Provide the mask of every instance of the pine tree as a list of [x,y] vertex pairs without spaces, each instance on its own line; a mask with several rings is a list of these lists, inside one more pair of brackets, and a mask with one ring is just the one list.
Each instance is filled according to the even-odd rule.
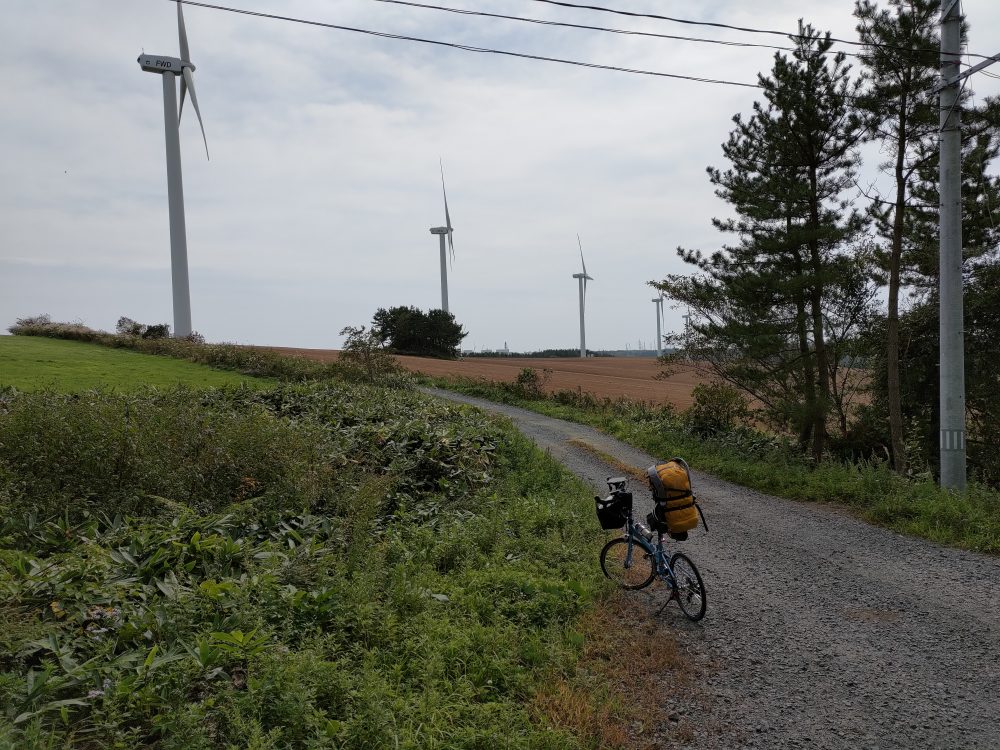
[[[990,165],[1000,158],[1000,137],[988,124],[1000,122],[997,116],[998,102],[988,99],[982,106],[963,111],[963,121],[968,121],[970,134],[963,140],[961,201],[963,217],[964,331],[966,374],[967,442],[969,467],[974,476],[994,486],[1000,486],[1000,398],[994,366],[1000,340],[1000,234],[1000,178],[991,173]],[[939,298],[937,294],[939,241],[938,151],[935,143],[917,171],[913,187],[914,207],[907,229],[908,264],[904,269],[904,282],[912,285],[917,301],[913,309],[901,317],[900,344],[900,394],[904,421],[916,459],[934,467],[938,456],[939,398]],[[876,400],[888,397],[886,393],[876,393]]]
[[[963,224],[963,261],[966,279],[977,265],[994,262],[1000,257],[1000,178],[989,173],[989,167],[1000,155],[1000,134],[990,128],[978,128],[962,140],[962,180],[961,193]],[[938,152],[936,145],[929,148],[916,173],[912,190],[916,204],[909,227],[910,261],[905,280],[919,292],[929,293],[937,287],[938,274],[939,230]],[[1000,122],[1000,100],[987,100],[983,107],[968,112],[971,120]]]
[[395,353],[444,358],[453,358],[458,356],[460,344],[467,334],[452,314],[439,309],[433,309],[425,312],[415,307],[398,306],[390,309],[380,308],[373,317],[370,333],[373,341],[390,349]]
[[845,266],[839,257],[851,247],[864,222],[841,196],[853,185],[863,124],[853,105],[859,91],[842,54],[832,54],[830,34],[821,35],[810,26],[801,26],[792,56],[777,53],[771,75],[758,77],[766,101],[756,103],[751,118],[734,117],[735,128],[722,150],[732,166],[727,170],[708,169],[719,196],[731,204],[738,218],[712,221],[721,231],[738,235],[740,242],[710,255],[680,250],[680,256],[703,272],[694,278],[672,276],[656,285],[669,296],[691,306],[697,315],[688,343],[697,346],[696,356],[707,357],[716,373],[760,399],[777,419],[783,418],[798,431],[800,442],[820,461],[826,448],[828,420],[836,397],[834,376],[840,359],[828,346],[829,307],[846,299]]
[[889,0],[887,8],[881,8],[869,0],[860,0],[854,10],[860,37],[865,46],[862,55],[868,86],[861,101],[873,137],[883,143],[892,158],[881,168],[892,176],[894,191],[887,200],[874,195],[869,210],[878,234],[888,242],[888,250],[883,257],[888,282],[885,351],[886,373],[886,404],[888,412],[893,466],[899,473],[906,469],[900,390],[899,339],[899,300],[908,227],[913,218],[913,184],[917,170],[926,162],[928,149],[935,146],[938,123],[936,99],[933,89],[937,74],[939,40],[936,31],[940,3],[935,0]]

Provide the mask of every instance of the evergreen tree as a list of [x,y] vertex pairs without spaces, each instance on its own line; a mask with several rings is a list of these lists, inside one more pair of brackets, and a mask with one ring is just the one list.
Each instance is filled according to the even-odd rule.
[[[1000,487],[1000,391],[997,387],[996,359],[1000,346],[1000,264],[994,261],[977,265],[970,270],[965,286],[964,333],[966,365],[967,449],[970,475],[994,487]],[[901,317],[901,359],[902,363],[901,394],[910,456],[917,469],[929,467],[937,473],[939,453],[939,327],[938,299],[936,291],[932,291]],[[876,405],[885,395],[877,391]]]
[[751,118],[734,117],[735,128],[722,150],[732,166],[727,171],[707,170],[719,196],[732,205],[736,219],[712,221],[721,231],[737,235],[740,241],[709,256],[680,249],[680,256],[703,272],[695,277],[672,276],[655,285],[668,296],[691,307],[696,315],[685,342],[691,355],[704,357],[716,374],[761,400],[774,420],[792,426],[817,460],[821,459],[827,444],[827,425],[839,381],[834,380],[841,359],[827,341],[833,304],[858,305],[857,293],[870,299],[870,285],[843,275],[854,266],[839,257],[850,250],[864,222],[841,196],[853,184],[862,125],[853,103],[859,92],[843,54],[831,54],[832,40],[809,26],[801,26],[792,56],[777,53],[771,75],[758,77],[766,101],[755,103]]
[[[1000,180],[990,172],[991,165],[1000,155],[999,135],[988,126],[999,122],[997,100],[987,100],[982,106],[963,113],[971,132],[963,141],[962,182],[964,307],[964,336],[966,369],[967,446],[970,469],[974,475],[994,486],[1000,486],[1000,420],[1000,399],[995,372],[996,352],[1000,350]],[[915,174],[911,193],[914,199],[904,243],[904,283],[911,284],[917,301],[913,309],[900,317],[900,400],[908,453],[920,464],[936,468],[938,455],[939,401],[939,312],[938,281],[939,231],[938,152],[936,143],[929,145]],[[887,378],[879,377],[873,401],[878,408],[888,406]],[[873,364],[885,376],[888,363],[881,361]]]
[[888,412],[892,462],[896,471],[905,471],[905,453],[900,395],[899,332],[899,300],[904,262],[904,248],[914,220],[913,187],[916,171],[925,163],[928,150],[936,147],[938,120],[937,98],[933,91],[937,75],[939,40],[936,33],[940,4],[935,0],[890,0],[886,9],[869,0],[860,0],[855,7],[859,36],[865,45],[862,57],[868,85],[860,105],[867,115],[872,136],[881,142],[892,158],[880,167],[892,176],[894,192],[886,199],[872,195],[869,212],[878,233],[889,245],[882,259],[888,282],[885,347],[886,406]]
[[371,332],[377,342],[390,348],[396,353],[445,358],[455,358],[458,354],[461,341],[468,335],[455,320],[454,315],[438,309],[425,313],[415,307],[398,306],[388,309],[380,308],[373,317]]
[[[961,191],[962,215],[963,263],[967,281],[973,267],[997,261],[1000,241],[1000,178],[989,173],[989,167],[1000,154],[1000,134],[995,129],[977,128],[962,140],[962,182]],[[917,201],[910,229],[911,258],[906,280],[919,291],[927,293],[936,289],[938,277],[939,231],[938,150],[935,143],[927,152],[916,173],[913,193]],[[975,120],[1000,123],[1000,101],[988,99],[983,107],[969,112]]]

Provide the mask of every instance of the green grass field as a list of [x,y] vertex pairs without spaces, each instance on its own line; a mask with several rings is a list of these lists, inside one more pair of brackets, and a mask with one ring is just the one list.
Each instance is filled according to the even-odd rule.
[[52,390],[67,393],[101,387],[124,391],[133,391],[146,386],[170,387],[182,384],[196,388],[216,387],[243,383],[260,387],[272,386],[274,381],[232,373],[173,358],[150,355],[85,343],[30,336],[0,336],[0,387],[12,386],[22,391]]

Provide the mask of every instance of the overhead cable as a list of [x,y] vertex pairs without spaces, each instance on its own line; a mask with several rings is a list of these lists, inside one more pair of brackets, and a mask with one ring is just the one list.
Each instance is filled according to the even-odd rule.
[[715,44],[724,46],[760,48],[782,51],[793,51],[793,48],[774,45],[663,34],[654,32],[638,31],[556,21],[464,9],[414,2],[407,0],[373,0],[377,2],[426,9],[432,9],[456,14],[500,19],[549,26],[604,32],[623,35],[630,35],[680,41]]
[[757,89],[762,87],[755,84],[703,77],[669,73],[607,65],[475,46],[378,31],[280,15],[242,9],[191,0],[167,0],[171,2],[180,2],[186,5],[261,18],[276,20],[369,35],[374,37],[408,41],[456,49],[471,52],[490,54],[596,69],[640,75]]
[[[688,25],[704,26],[757,34],[775,35],[798,40],[809,39],[804,35],[778,30],[739,26],[724,23],[693,20],[648,13],[635,12],[606,7],[574,3],[563,0],[532,0],[536,2],[568,8],[589,10],[637,18],[646,18]],[[873,45],[856,40],[847,40],[830,36],[830,41],[837,43],[862,47],[876,47],[908,52],[925,52],[939,54],[939,49],[923,49],[884,44]],[[966,52],[970,56],[985,59],[990,56]]]

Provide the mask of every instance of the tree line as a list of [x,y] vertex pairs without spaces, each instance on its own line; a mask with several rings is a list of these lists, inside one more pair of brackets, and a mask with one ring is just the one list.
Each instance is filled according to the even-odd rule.
[[[853,10],[863,48],[855,66],[832,47],[831,35],[802,22],[790,53],[776,52],[770,73],[758,75],[763,95],[749,114],[735,114],[733,128],[721,149],[727,164],[706,170],[717,195],[729,205],[730,217],[713,219],[713,225],[732,240],[712,252],[679,248],[678,255],[696,270],[692,275],[674,274],[651,284],[691,313],[684,332],[667,337],[681,351],[671,358],[691,360],[752,398],[759,407],[758,417],[775,430],[794,435],[803,451],[819,461],[832,454],[854,457],[883,455],[898,472],[936,470],[938,414],[938,112],[937,96],[939,4],[933,0],[889,0],[885,5],[859,0]],[[975,475],[992,484],[1000,484],[1000,389],[988,359],[1000,350],[1000,181],[988,172],[999,151],[1000,101],[988,98],[976,101],[967,87],[961,97],[964,127],[962,189],[964,231],[965,325],[969,464]],[[885,191],[859,183],[860,150],[867,143],[877,143]]]

